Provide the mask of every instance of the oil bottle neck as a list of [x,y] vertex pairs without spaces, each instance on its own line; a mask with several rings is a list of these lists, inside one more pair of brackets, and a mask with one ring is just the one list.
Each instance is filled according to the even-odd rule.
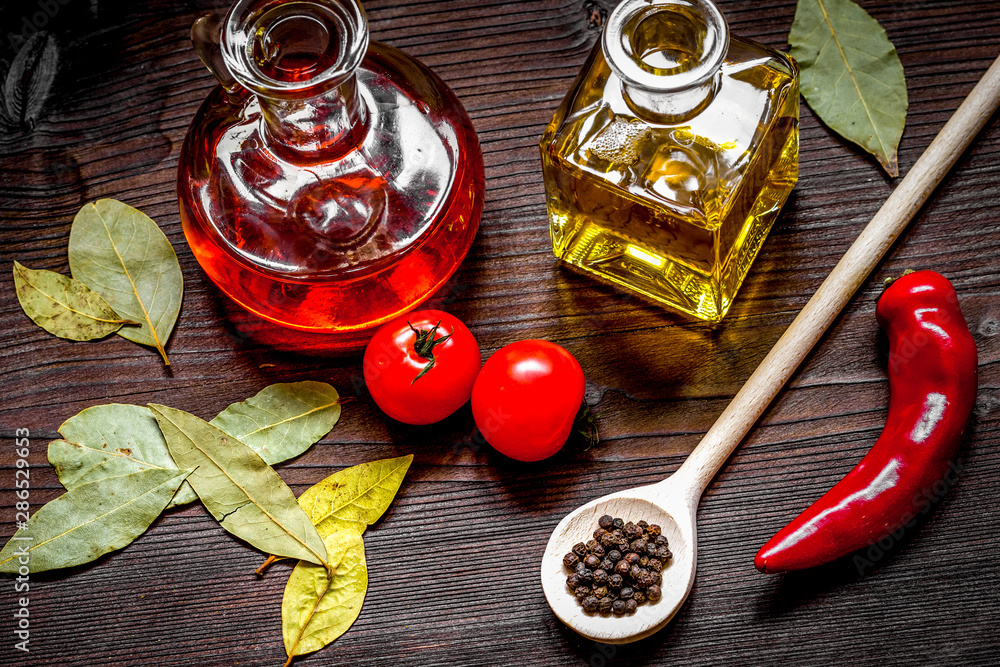
[[625,81],[622,82],[623,95],[631,108],[637,115],[656,121],[668,123],[681,122],[696,115],[710,103],[716,94],[721,78],[721,71],[702,84],[685,89],[665,93],[661,91],[651,91],[632,85]]
[[728,26],[720,11],[711,0],[623,0],[608,19],[602,38],[602,48],[608,64],[620,80],[624,97],[638,115],[662,122],[677,122],[697,114],[713,99],[721,80],[721,70],[728,48],[729,39]]

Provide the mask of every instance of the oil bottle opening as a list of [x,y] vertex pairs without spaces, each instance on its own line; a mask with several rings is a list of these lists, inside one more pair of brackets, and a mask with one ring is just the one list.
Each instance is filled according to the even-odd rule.
[[368,40],[367,21],[360,4],[353,0],[240,0],[232,8],[227,16],[222,39],[222,51],[227,64],[237,81],[252,92],[271,98],[301,98],[319,94],[346,81],[360,64],[367,50]]
[[627,86],[650,92],[668,92],[681,91],[706,84],[720,68],[728,48],[728,27],[720,11],[711,0],[623,0],[612,13],[607,22],[602,43],[604,52],[610,66]]

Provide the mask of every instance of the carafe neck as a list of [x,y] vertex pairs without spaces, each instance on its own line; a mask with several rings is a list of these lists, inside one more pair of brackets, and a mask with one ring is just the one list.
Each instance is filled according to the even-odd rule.
[[364,100],[358,92],[357,77],[353,74],[338,86],[317,96],[301,99],[270,98],[262,95],[258,95],[265,127],[267,141],[276,153],[295,160],[328,160],[337,158],[361,143],[368,130],[369,112]]
[[229,93],[235,94],[242,88],[256,96],[262,112],[266,139],[275,151],[299,161],[326,160],[357,145],[367,131],[369,112],[358,89],[356,72],[367,51],[369,37],[366,16],[357,0],[237,0],[224,19],[209,15],[197,20],[192,30],[192,39],[203,61]]

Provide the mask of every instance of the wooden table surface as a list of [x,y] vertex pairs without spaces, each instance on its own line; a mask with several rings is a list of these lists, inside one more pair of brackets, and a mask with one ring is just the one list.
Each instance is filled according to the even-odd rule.
[[[175,196],[177,157],[187,125],[214,82],[189,45],[188,30],[194,18],[217,1],[28,0],[0,6],[0,61],[14,58],[8,31],[44,21],[61,49],[57,80],[34,129],[0,134],[0,538],[14,534],[14,431],[31,429],[32,509],[62,493],[44,453],[60,422],[86,407],[106,402],[166,403],[206,417],[274,382],[317,378],[358,397],[329,436],[278,471],[297,493],[344,466],[411,452],[416,458],[396,503],[366,537],[371,586],[360,619],[335,645],[295,662],[302,665],[528,665],[809,664],[996,664],[1000,641],[997,552],[1000,500],[1000,124],[986,129],[707,491],[699,511],[699,574],[690,599],[670,627],[637,645],[598,647],[562,626],[544,602],[537,569],[549,533],[565,513],[600,494],[660,479],[675,470],[894,187],[873,159],[844,144],[802,106],[801,178],[724,323],[717,327],[691,322],[559,267],[550,252],[537,140],[596,38],[594,5],[580,0],[369,0],[372,37],[404,49],[435,69],[463,100],[481,137],[487,172],[486,204],[476,245],[450,284],[432,302],[467,321],[486,354],[528,336],[556,340],[580,359],[604,441],[589,453],[567,452],[539,465],[518,465],[479,445],[468,407],[436,427],[405,427],[382,416],[363,388],[358,358],[329,355],[322,338],[286,335],[235,307],[206,279],[184,241]],[[88,566],[30,578],[31,652],[13,650],[14,581],[0,580],[0,665],[282,665],[280,601],[288,569],[278,565],[261,581],[252,574],[262,555],[226,534],[198,504],[165,515],[131,546]],[[959,459],[965,471],[923,525],[911,530],[862,575],[849,560],[788,577],[760,575],[751,562],[760,544],[848,471],[874,442],[886,417],[886,353],[872,314],[882,279],[910,267],[936,269],[953,280],[980,351],[979,404]],[[82,204],[111,196],[143,209],[159,223],[179,254],[186,294],[166,369],[155,353],[113,336],[99,343],[75,343],[51,337],[27,320],[14,297],[10,261],[68,273],[66,250],[70,221]],[[860,1],[894,40],[906,71],[911,107],[898,161],[904,174],[1000,51],[1000,5],[994,0]],[[784,49],[795,6],[792,0],[721,0],[733,32]]]

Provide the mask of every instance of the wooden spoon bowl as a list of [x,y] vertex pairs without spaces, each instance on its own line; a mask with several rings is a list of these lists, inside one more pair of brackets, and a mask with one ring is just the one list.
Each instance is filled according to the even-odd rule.
[[[544,554],[541,568],[543,589],[548,602],[558,618],[581,634],[595,641],[612,644],[631,642],[653,634],[669,622],[686,600],[694,581],[696,560],[695,512],[698,498],[691,499],[690,487],[685,488],[675,474],[663,482],[607,495],[581,506],[562,520],[551,536]],[[563,558],[575,544],[591,540],[599,518],[604,514],[635,522],[642,520],[659,525],[674,556],[662,568],[661,600],[643,603],[632,615],[618,616],[587,613],[566,583],[569,572],[563,564]]]

